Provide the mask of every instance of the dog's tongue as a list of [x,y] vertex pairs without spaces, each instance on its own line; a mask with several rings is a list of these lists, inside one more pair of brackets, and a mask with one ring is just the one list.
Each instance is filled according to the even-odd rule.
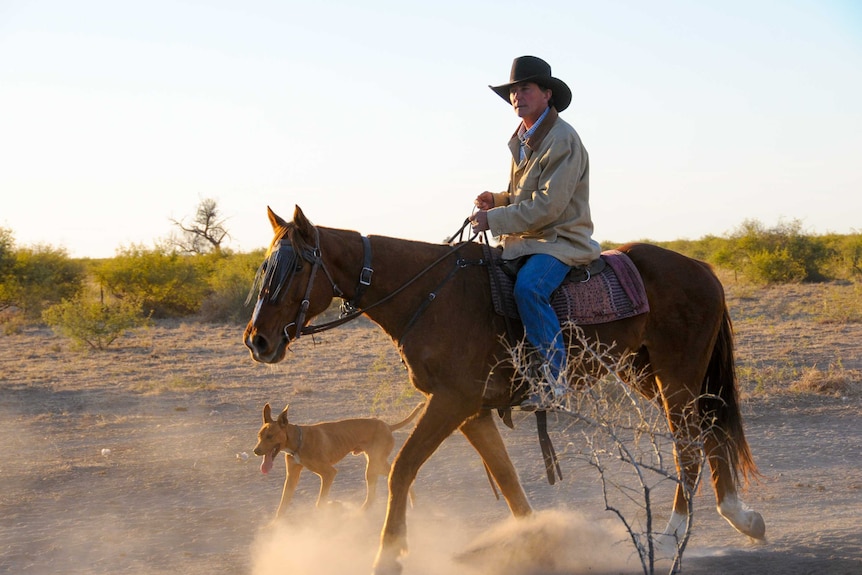
[[264,474],[268,474],[272,467],[274,462],[273,458],[271,453],[265,453],[263,461],[260,467],[261,472]]

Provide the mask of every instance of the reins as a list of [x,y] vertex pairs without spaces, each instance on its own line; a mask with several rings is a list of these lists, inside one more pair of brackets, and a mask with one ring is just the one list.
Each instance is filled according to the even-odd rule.
[[[311,335],[323,332],[347,323],[369,311],[391,300],[410,286],[443,261],[472,241],[477,237],[478,233],[473,234],[466,242],[460,242],[452,246],[450,250],[435,260],[402,285],[379,300],[365,307],[346,306],[342,308],[347,310],[339,318],[323,324],[303,326],[304,316],[309,304],[309,294],[316,266],[322,267],[330,280],[337,297],[343,297],[341,290],[337,288],[320,255],[319,238],[319,232],[316,238],[317,245],[313,251],[316,255],[315,260],[311,261],[313,268],[306,295],[301,305],[300,315],[295,323],[285,326],[284,335],[289,338],[286,329],[292,325],[302,326],[297,330],[296,340],[301,335]],[[363,285],[363,277],[367,278],[366,288],[370,284],[373,270],[370,264],[370,259],[366,258],[360,280],[360,285]],[[468,218],[458,230],[445,243],[450,244],[457,237],[463,238],[464,229],[471,223]],[[354,303],[359,300],[355,296]]]

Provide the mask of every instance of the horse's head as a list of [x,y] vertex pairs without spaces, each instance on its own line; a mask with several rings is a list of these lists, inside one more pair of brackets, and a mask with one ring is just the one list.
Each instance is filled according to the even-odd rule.
[[333,288],[325,273],[316,273],[324,265],[320,248],[320,232],[305,216],[297,205],[292,222],[287,222],[268,208],[268,216],[274,232],[274,237],[264,260],[257,273],[248,299],[257,296],[257,302],[252,316],[244,332],[244,343],[250,350],[254,360],[265,363],[277,363],[283,359],[290,341],[299,337],[302,327],[318,314],[326,310],[333,298]]

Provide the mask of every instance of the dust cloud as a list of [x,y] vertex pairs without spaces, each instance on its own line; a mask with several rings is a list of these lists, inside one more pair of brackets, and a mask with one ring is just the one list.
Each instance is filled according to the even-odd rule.
[[[513,575],[638,573],[640,566],[629,541],[621,526],[589,520],[572,511],[541,511],[526,519],[509,518],[482,530],[460,518],[449,517],[438,511],[422,509],[408,513],[408,532],[409,552],[402,560],[405,575]],[[358,511],[336,507],[312,512],[300,518],[289,518],[262,530],[252,547],[253,563],[252,575],[340,575],[370,572],[377,548],[382,515],[373,518]]]

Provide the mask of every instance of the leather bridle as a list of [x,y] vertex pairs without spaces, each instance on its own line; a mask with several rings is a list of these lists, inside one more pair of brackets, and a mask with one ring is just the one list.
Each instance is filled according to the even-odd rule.
[[[314,226],[315,238],[315,246],[297,250],[289,239],[281,239],[259,269],[247,301],[250,302],[256,288],[259,284],[258,305],[263,301],[277,303],[287,291],[295,273],[301,269],[303,261],[312,264],[311,272],[295,320],[285,325],[282,330],[288,346],[303,335],[320,333],[341,325],[350,321],[393,298],[451,255],[475,239],[475,235],[467,241],[452,245],[451,249],[398,288],[381,299],[363,308],[359,306],[365,291],[370,285],[374,271],[371,264],[372,253],[370,241],[366,236],[362,236],[363,246],[363,262],[353,299],[348,301],[343,292],[335,282],[322,257],[319,230]],[[323,270],[331,285],[334,296],[344,299],[339,319],[319,325],[304,325],[315,277],[319,269]],[[460,260],[455,264],[459,267],[465,267],[465,262]],[[289,334],[291,327],[295,332],[293,339]],[[258,312],[256,308],[255,318]]]

